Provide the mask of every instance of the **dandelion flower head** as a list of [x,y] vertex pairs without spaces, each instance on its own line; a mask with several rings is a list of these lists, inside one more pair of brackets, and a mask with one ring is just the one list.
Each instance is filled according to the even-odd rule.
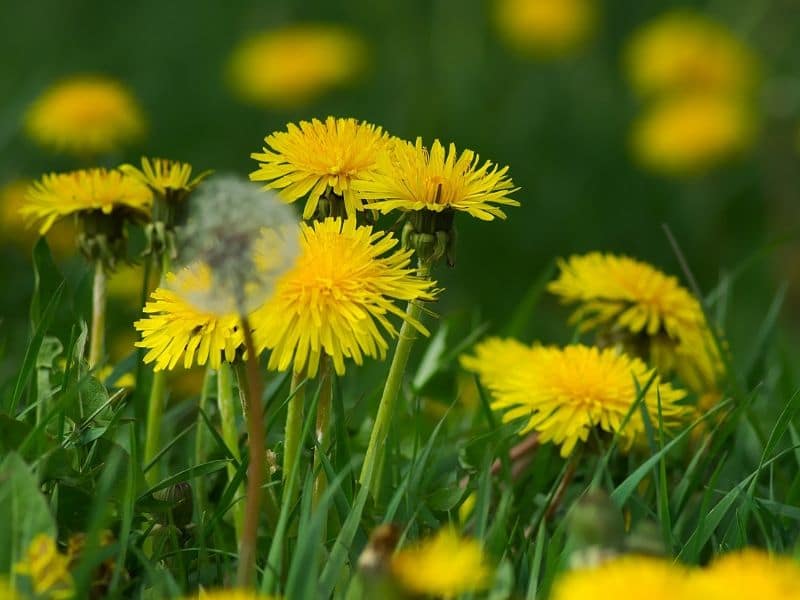
[[139,138],[144,134],[145,124],[141,109],[127,88],[116,80],[98,76],[76,76],[61,81],[47,90],[30,106],[25,119],[25,130],[33,140],[44,146],[74,154],[99,154],[111,152]]
[[38,595],[47,597],[53,600],[65,600],[74,597],[74,582],[69,570],[69,557],[59,552],[54,539],[46,534],[39,534],[33,539],[28,547],[22,560],[14,566],[14,571],[29,578],[34,592]]
[[559,56],[568,54],[583,44],[592,32],[596,18],[595,0],[495,0],[495,13],[498,30],[506,42],[520,53],[541,56]]
[[133,178],[146,185],[155,193],[163,197],[185,194],[195,189],[204,179],[210,175],[210,171],[206,171],[192,178],[192,164],[168,159],[141,157],[141,169],[129,164],[121,166],[120,170]]
[[265,138],[264,152],[251,154],[252,158],[259,162],[259,168],[249,175],[252,181],[266,182],[265,188],[279,190],[281,199],[290,203],[307,196],[302,218],[309,219],[314,215],[321,197],[329,190],[343,199],[347,215],[352,216],[364,207],[360,196],[353,188],[353,181],[374,168],[378,157],[388,143],[388,135],[379,127],[350,118],[340,118],[328,117],[324,122],[317,119],[310,121],[300,121],[299,125],[289,124],[286,131],[275,132]]
[[772,598],[786,600],[800,600],[800,564],[788,556],[772,555],[762,550],[752,548],[730,553],[717,558],[706,568],[693,573],[690,587],[691,593],[686,596],[689,600],[748,600],[752,598]]

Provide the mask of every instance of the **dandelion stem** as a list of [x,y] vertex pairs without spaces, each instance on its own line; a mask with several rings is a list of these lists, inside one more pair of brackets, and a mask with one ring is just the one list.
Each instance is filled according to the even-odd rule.
[[243,532],[239,548],[239,562],[237,576],[237,584],[242,587],[248,587],[253,581],[255,573],[256,549],[261,499],[261,490],[266,474],[266,457],[264,415],[262,407],[263,385],[249,321],[245,315],[241,316],[243,335],[246,351],[247,381],[246,390],[248,409],[247,413],[249,456],[247,492]]
[[312,493],[312,506],[316,508],[326,488],[326,476],[322,464],[321,454],[325,453],[328,447],[331,415],[332,387],[333,382],[330,371],[330,359],[327,355],[322,360],[320,375],[321,388],[317,405],[316,424],[316,436],[317,446],[315,450],[313,468],[316,473]]
[[[413,323],[420,322],[424,304],[419,301],[410,301],[407,307],[406,314],[408,318],[402,324],[395,350],[380,401],[377,415],[371,433],[359,480],[360,486],[370,486],[373,497],[377,499],[379,492],[387,437],[394,410],[394,406],[402,384],[403,378],[413,344],[417,336],[417,331]],[[430,263],[420,262],[417,273],[420,278],[428,278],[430,271]]]
[[[215,381],[215,371],[210,366],[206,366],[203,384],[198,404],[198,411],[195,435],[195,449],[194,466],[196,467],[206,462],[206,454],[205,449],[207,436],[206,435],[206,424],[200,412],[208,413],[208,400]],[[195,480],[196,498],[197,513],[201,518],[204,513],[206,497],[205,482],[204,477],[200,477]]]
[[295,458],[299,453],[302,442],[303,415],[305,399],[305,386],[306,372],[293,373],[289,402],[287,408],[287,415],[285,429],[283,464],[283,476],[286,480],[290,475]]
[[[239,449],[239,436],[236,420],[235,403],[233,395],[233,382],[231,365],[223,361],[220,365],[217,376],[217,399],[222,431],[222,437],[230,453],[237,462],[241,462],[241,455]],[[237,544],[241,542],[244,515],[241,502],[239,500],[244,493],[244,489],[242,485],[237,492],[232,509]],[[233,463],[227,467],[229,481],[233,481],[236,475],[237,468]]]
[[105,350],[104,346],[105,332],[106,302],[106,274],[102,259],[95,260],[95,267],[93,283],[92,306],[92,321],[89,354],[88,360],[89,368],[91,369],[97,366],[102,358]]

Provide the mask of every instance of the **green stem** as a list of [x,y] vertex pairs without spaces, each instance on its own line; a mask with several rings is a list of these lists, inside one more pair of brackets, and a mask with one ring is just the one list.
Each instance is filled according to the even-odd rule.
[[102,260],[97,258],[94,267],[95,267],[93,283],[92,304],[92,321],[89,353],[88,360],[89,368],[92,369],[99,364],[103,356],[104,352],[106,305],[106,275]]
[[[241,455],[239,449],[239,436],[235,410],[236,404],[233,394],[233,379],[231,365],[223,361],[220,365],[217,376],[217,399],[222,431],[222,437],[230,453],[237,462],[241,462]],[[232,509],[237,545],[240,543],[244,521],[243,507],[240,499],[244,494],[244,486],[240,484]],[[237,470],[235,465],[231,463],[227,468],[229,482],[235,478]]]
[[283,476],[285,480],[289,477],[295,458],[301,450],[302,438],[303,417],[305,398],[305,386],[306,372],[293,373],[285,427],[283,464]]
[[325,491],[327,482],[320,454],[325,453],[329,444],[329,437],[331,414],[332,388],[332,378],[330,372],[330,360],[328,356],[323,356],[320,375],[321,388],[317,406],[316,423],[316,438],[318,446],[315,448],[313,469],[316,474],[312,494],[312,507],[316,508]]
[[[206,366],[202,390],[199,400],[197,421],[195,435],[195,449],[194,466],[196,467],[205,463],[207,458],[205,449],[207,436],[206,433],[207,424],[199,412],[208,413],[208,401],[211,390],[215,382],[215,372],[210,366]],[[204,513],[206,496],[205,481],[204,477],[200,477],[195,480],[196,499],[197,513],[201,519]]]
[[[424,308],[421,301],[413,301],[408,304],[406,312],[407,319],[402,324],[397,343],[380,401],[377,415],[373,426],[359,479],[360,486],[369,486],[373,497],[377,499],[380,487],[382,470],[389,428],[412,347],[417,336],[417,329],[408,321],[419,322]],[[427,278],[430,272],[430,264],[420,263],[418,270],[418,277]]]

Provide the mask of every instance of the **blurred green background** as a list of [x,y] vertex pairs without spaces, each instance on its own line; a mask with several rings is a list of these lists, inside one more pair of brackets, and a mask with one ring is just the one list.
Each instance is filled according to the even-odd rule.
[[[107,161],[108,166],[149,154],[190,161],[196,168],[247,174],[256,167],[248,154],[261,149],[263,137],[293,121],[331,115],[368,119],[401,138],[450,141],[510,168],[522,207],[509,209],[509,220],[489,223],[460,218],[456,267],[435,273],[447,292],[435,310],[444,315],[477,311],[497,332],[553,258],[591,250],[620,252],[643,259],[685,280],[661,225],[669,225],[705,293],[725,274],[747,265],[733,285],[726,321],[733,345],[747,346],[782,282],[789,282],[784,328],[792,338],[798,319],[798,249],[795,237],[800,176],[797,148],[800,96],[800,6],[797,0],[688,2],[617,0],[597,3],[598,18],[591,39],[569,56],[539,58],[516,55],[498,36],[489,0],[330,1],[144,1],[128,4],[83,0],[39,0],[27,3],[5,3],[0,28],[3,52],[0,61],[0,182],[80,166],[80,162],[43,151],[25,139],[20,126],[27,105],[53,81],[75,73],[100,73],[118,78],[129,86],[146,112],[150,130],[144,142]],[[761,63],[762,77],[757,97],[761,126],[758,140],[748,155],[701,175],[676,179],[648,173],[636,164],[629,149],[630,124],[642,107],[625,78],[622,57],[627,40],[637,28],[676,6],[694,9],[724,24],[751,48]],[[355,84],[330,91],[304,106],[275,111],[241,104],[225,85],[225,65],[238,41],[252,32],[304,21],[343,24],[364,38],[369,49],[367,70]],[[5,382],[21,359],[33,278],[28,251],[4,239],[0,264],[3,367],[0,374]],[[546,297],[529,323],[528,338],[563,339],[566,310]],[[83,265],[77,260],[63,266],[75,281],[80,281]],[[117,319],[135,318],[135,312],[120,309]],[[790,240],[764,250],[783,235]]]

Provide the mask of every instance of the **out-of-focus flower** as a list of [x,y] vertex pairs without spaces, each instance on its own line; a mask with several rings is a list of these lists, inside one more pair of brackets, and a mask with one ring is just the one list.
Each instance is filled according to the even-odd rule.
[[714,560],[708,568],[693,572],[688,589],[687,600],[749,600],[753,598],[770,598],[786,600],[800,600],[800,565],[789,557],[773,555],[759,549],[747,549],[731,553]]
[[564,573],[555,583],[552,594],[552,600],[586,600],[592,598],[612,598],[616,600],[637,600],[644,598],[651,600],[673,600],[685,598],[688,590],[689,571],[669,561],[657,558],[638,556],[626,556],[603,562],[597,567],[578,569]]
[[632,358],[613,349],[601,349],[579,345],[573,345],[563,348],[536,346],[526,355],[520,352],[518,359],[486,367],[480,364],[493,359],[478,347],[475,357],[462,358],[462,364],[467,368],[483,369],[482,382],[493,395],[492,407],[503,412],[503,421],[508,422],[524,416],[527,420],[520,432],[538,431],[542,442],[551,441],[560,447],[561,455],[567,457],[579,441],[585,442],[594,426],[610,433],[618,433],[622,449],[627,450],[646,428],[639,410],[633,412],[623,428],[623,422],[646,384],[653,381],[643,394],[642,405],[647,410],[652,423],[658,423],[661,417],[666,429],[678,423],[688,414],[688,408],[679,404],[686,394],[664,382],[638,358]]
[[391,570],[398,583],[408,592],[421,595],[453,598],[461,594],[483,590],[489,585],[492,571],[478,541],[462,537],[451,528],[445,527],[434,536],[409,547],[401,549],[392,557]]
[[355,190],[368,202],[369,207],[385,213],[394,210],[418,211],[425,210],[439,213],[450,210],[465,212],[476,218],[488,221],[506,216],[500,206],[520,206],[518,202],[509,196],[517,190],[508,176],[508,167],[500,167],[489,161],[480,164],[479,156],[470,150],[465,150],[459,156],[453,143],[446,149],[438,140],[434,140],[430,150],[423,146],[421,138],[417,138],[415,145],[395,138],[388,150],[379,156],[375,169],[362,174],[354,183]]
[[116,80],[99,76],[79,76],[63,80],[44,92],[29,108],[25,121],[26,132],[37,143],[54,149],[75,154],[99,154],[113,151],[141,137],[145,129],[144,117],[137,103],[127,88]]
[[192,164],[166,159],[141,157],[141,169],[129,164],[122,165],[119,170],[146,185],[155,193],[170,200],[176,195],[180,199],[186,194],[192,191],[206,178],[210,175],[212,171],[205,171],[192,178]]
[[275,132],[265,138],[266,145],[261,153],[254,153],[250,156],[259,162],[259,169],[250,174],[250,180],[267,182],[265,188],[277,189],[282,200],[290,203],[308,195],[302,218],[309,219],[315,214],[321,196],[329,190],[343,201],[347,216],[353,216],[356,211],[363,209],[361,198],[352,186],[353,180],[362,176],[374,167],[379,154],[385,149],[389,138],[382,128],[350,118],[340,118],[328,117],[324,122],[314,119],[310,122],[302,121],[297,125],[290,123],[285,132]]
[[757,129],[755,115],[747,102],[738,98],[698,93],[665,98],[650,108],[633,125],[632,144],[635,155],[642,165],[654,171],[670,175],[684,175],[702,172],[745,152],[755,140]]
[[[25,224],[25,220],[20,211],[25,204],[27,192],[33,181],[21,179],[9,182],[0,189],[0,239],[14,242],[27,251],[33,246],[39,236],[38,232],[31,231]],[[52,226],[46,236],[49,246],[55,257],[62,258],[75,252],[76,248],[74,227],[67,221],[63,221]]]
[[498,30],[505,42],[513,49],[520,53],[548,57],[569,54],[581,46],[591,34],[596,20],[595,0],[495,0],[495,13]]
[[367,54],[365,43],[355,34],[342,27],[318,24],[303,24],[290,26],[253,35],[242,42],[232,53],[229,64],[229,79],[234,92],[244,101],[252,104],[270,107],[291,107],[308,103],[329,90],[352,82],[363,70]]
[[[295,265],[278,283],[274,297],[253,315],[256,347],[272,349],[268,367],[283,371],[292,365],[295,373],[306,371],[309,376],[316,374],[321,355],[330,355],[337,374],[345,373],[345,358],[361,365],[364,356],[385,358],[388,346],[379,328],[393,337],[398,332],[387,317],[392,314],[401,319],[409,318],[403,310],[395,305],[395,301],[432,300],[432,281],[414,276],[410,266],[411,250],[391,251],[398,243],[391,233],[375,232],[368,226],[357,226],[354,219],[345,220],[329,218],[311,225],[301,224],[301,253]],[[426,335],[428,331],[418,322],[408,321]]]
[[186,597],[186,600],[279,600],[278,596],[264,595],[260,594],[252,590],[238,589],[219,589],[221,590],[202,591],[197,595]]
[[54,600],[66,600],[74,597],[74,582],[69,570],[69,558],[58,551],[55,540],[45,534],[40,534],[33,539],[26,551],[24,558],[14,566],[14,571],[29,578],[34,592],[39,596]]
[[667,13],[645,26],[634,35],[627,48],[626,57],[629,76],[635,89],[643,95],[699,92],[738,96],[751,90],[756,81],[756,61],[750,50],[724,27],[701,15],[684,11]]

